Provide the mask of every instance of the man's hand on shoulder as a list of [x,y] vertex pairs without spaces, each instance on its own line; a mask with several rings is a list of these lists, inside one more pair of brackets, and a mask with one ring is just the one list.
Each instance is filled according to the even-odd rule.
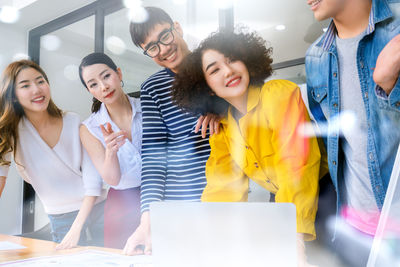
[[197,122],[195,129],[195,133],[197,133],[200,129],[201,128],[202,137],[205,138],[206,136],[207,128],[209,127],[210,136],[211,136],[215,133],[216,134],[218,134],[221,117],[217,115],[211,113],[207,113],[204,117],[204,115],[200,116]]

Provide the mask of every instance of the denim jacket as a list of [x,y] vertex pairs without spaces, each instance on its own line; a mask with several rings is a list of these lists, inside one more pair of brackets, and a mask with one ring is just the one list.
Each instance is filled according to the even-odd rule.
[[[373,71],[375,67],[377,58],[384,46],[394,37],[400,33],[400,0],[372,0],[372,5],[367,33],[359,43],[357,54],[357,66],[366,113],[368,129],[367,138],[367,155],[369,176],[377,205],[380,209],[382,208],[400,139],[400,78],[391,93],[388,97],[373,80]],[[308,50],[306,56],[307,91],[310,109],[318,125],[323,125],[328,122],[328,134],[324,138],[324,142],[327,149],[329,170],[332,180],[337,192],[338,200],[337,206],[339,211],[342,202],[341,193],[343,186],[343,153],[340,148],[340,140],[339,129],[332,123],[339,114],[340,101],[339,82],[338,56],[335,39],[336,35],[336,30],[333,20],[328,29]]]

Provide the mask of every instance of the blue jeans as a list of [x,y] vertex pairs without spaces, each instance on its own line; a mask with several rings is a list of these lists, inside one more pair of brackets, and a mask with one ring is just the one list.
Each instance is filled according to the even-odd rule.
[[[104,246],[104,207],[105,201],[102,201],[94,206],[85,223],[82,229],[78,245],[85,246]],[[53,241],[59,243],[61,242],[70,229],[79,211],[80,210],[62,214],[47,214],[50,221],[51,231]]]

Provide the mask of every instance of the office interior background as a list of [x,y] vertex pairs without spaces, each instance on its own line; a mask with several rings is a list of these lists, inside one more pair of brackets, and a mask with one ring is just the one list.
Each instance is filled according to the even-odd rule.
[[[141,83],[150,75],[160,69],[150,58],[143,56],[142,51],[133,45],[129,32],[129,19],[142,19],[139,6],[157,6],[166,10],[174,20],[180,23],[184,31],[184,38],[192,49],[203,39],[220,27],[244,27],[251,31],[257,31],[273,48],[274,71],[273,79],[278,78],[288,79],[301,85],[305,83],[304,56],[308,47],[326,28],[329,22],[316,22],[305,1],[291,0],[270,1],[248,0],[150,0],[138,1],[102,0],[98,1],[88,0],[0,0],[0,5],[13,7],[0,13],[0,30],[3,40],[0,44],[0,69],[2,70],[13,60],[30,57],[39,63],[49,76],[53,100],[64,110],[76,111],[83,119],[90,115],[91,96],[80,83],[77,68],[82,57],[93,51],[104,51],[116,62],[123,71],[126,92],[139,91]],[[4,215],[0,221],[0,233],[19,234],[40,229],[49,222],[38,198],[28,189],[13,167],[10,172],[0,204],[0,209]],[[255,187],[250,198],[254,200],[268,198],[258,194]]]
[[[83,56],[95,51],[103,51],[109,55],[122,70],[126,93],[139,92],[141,83],[160,68],[150,58],[143,56],[142,51],[133,45],[129,32],[129,20],[141,20],[144,15],[139,6],[157,6],[167,11],[173,19],[181,24],[184,32],[184,38],[188,43],[190,48],[196,47],[200,41],[219,28],[245,27],[250,31],[257,31],[273,49],[274,73],[270,79],[288,79],[298,84],[304,91],[306,82],[304,63],[304,57],[307,49],[328,27],[329,21],[317,22],[305,0],[142,0],[18,0],[0,0],[0,68],[1,72],[11,61],[29,57],[39,63],[48,75],[54,101],[63,110],[74,111],[84,118],[89,117],[92,98],[79,81],[78,66]],[[16,235],[40,230],[48,224],[48,219],[40,202],[30,187],[18,176],[13,162],[3,194],[0,200],[0,234]],[[253,201],[268,201],[269,197],[252,183],[249,199]],[[398,198],[400,185],[396,184]]]

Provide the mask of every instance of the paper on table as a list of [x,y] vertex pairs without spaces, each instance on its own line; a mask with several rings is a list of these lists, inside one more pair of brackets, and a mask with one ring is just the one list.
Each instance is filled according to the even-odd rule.
[[0,266],[6,265],[9,267],[11,266],[16,267],[28,266],[31,267],[41,267],[45,266],[47,267],[58,266],[56,267],[71,266],[78,267],[83,266],[88,267],[86,266],[106,267],[115,266],[138,267],[151,267],[152,260],[151,256],[126,256],[119,254],[93,250],[85,250],[87,251],[78,252],[73,254],[39,257],[16,261],[0,263]]
[[6,241],[2,241],[1,243],[0,241],[0,251],[5,250],[12,250],[25,249],[26,247],[19,244],[14,243]]

